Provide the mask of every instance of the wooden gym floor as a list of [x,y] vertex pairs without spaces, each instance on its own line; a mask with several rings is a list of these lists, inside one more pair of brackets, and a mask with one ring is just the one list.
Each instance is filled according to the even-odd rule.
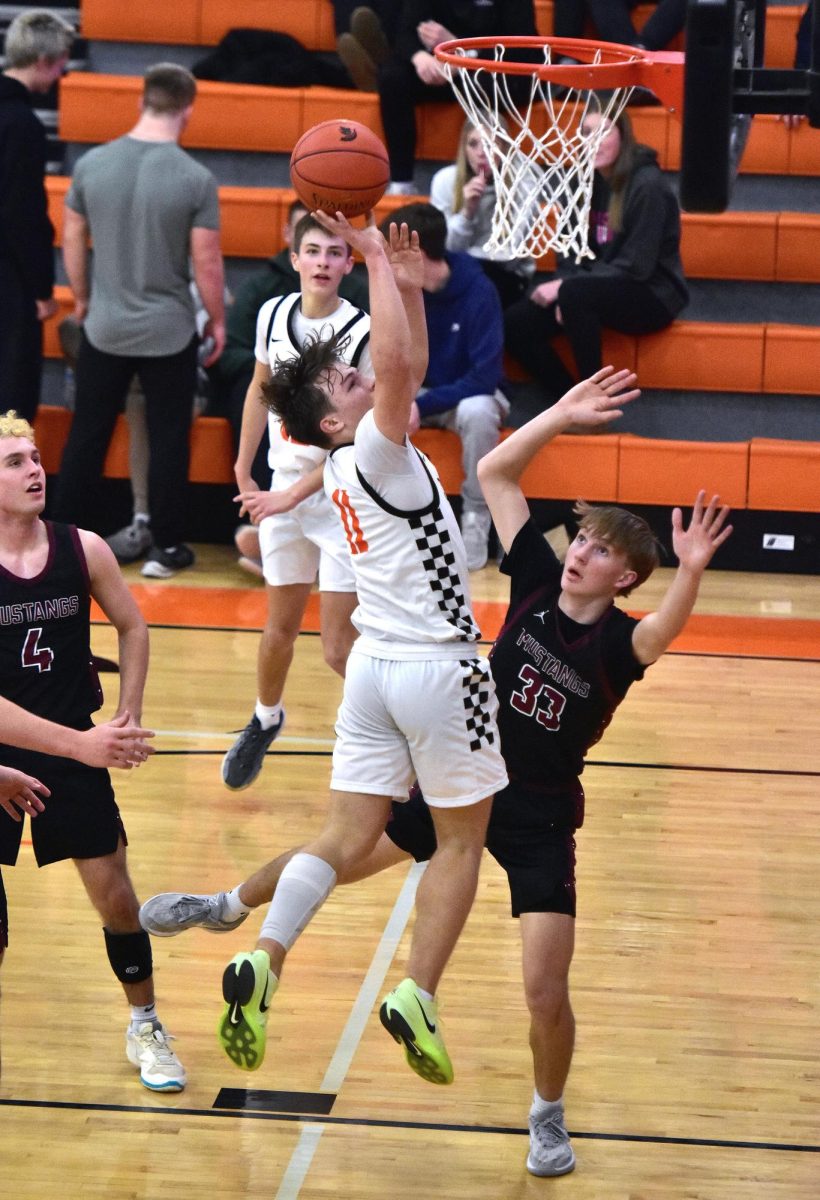
[[[457,1080],[451,1088],[433,1088],[411,1073],[374,1014],[380,995],[401,977],[417,869],[400,868],[335,894],[294,950],[272,1009],[267,1059],[257,1075],[239,1073],[223,1058],[214,1038],[223,965],[237,950],[251,948],[260,919],[252,916],[241,932],[220,938],[198,930],[153,944],[160,1010],[190,1074],[185,1093],[163,1097],[141,1088],[122,1051],[127,1011],[107,965],[100,930],[69,863],[37,871],[27,845],[16,868],[6,870],[12,941],[3,967],[0,1196],[20,1198],[195,1199],[504,1200],[559,1196],[569,1200],[815,1200],[820,1178],[818,980],[820,586],[816,578],[708,572],[695,618],[678,644],[631,693],[584,772],[588,823],[578,836],[579,920],[572,984],[579,1039],[565,1101],[579,1166],[573,1175],[555,1181],[533,1179],[524,1168],[531,1076],[517,937],[503,875],[487,857],[474,909],[442,986],[443,1013]],[[130,840],[130,866],[139,893],[230,888],[267,857],[312,835],[323,818],[339,683],[323,664],[311,608],[287,689],[288,723],[255,787],[231,794],[219,782],[219,761],[253,705],[257,632],[264,617],[263,590],[234,568],[228,548],[201,547],[197,568],[168,583],[143,584],[135,567],[126,571],[153,630],[145,720],[158,730],[156,756],[144,769],[114,779]],[[474,578],[482,629],[491,638],[503,613],[504,582],[490,566]],[[632,612],[653,608],[669,574],[663,570],[629,600]],[[116,660],[116,639],[103,623],[93,630],[94,653]],[[117,681],[103,675],[111,712]]]

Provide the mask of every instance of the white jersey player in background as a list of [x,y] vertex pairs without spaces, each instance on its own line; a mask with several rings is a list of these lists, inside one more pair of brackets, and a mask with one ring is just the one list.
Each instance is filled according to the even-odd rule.
[[[256,367],[245,400],[239,449],[235,469],[242,509],[258,527],[268,612],[257,655],[257,699],[253,715],[221,763],[224,785],[237,791],[251,785],[261,770],[266,752],[284,726],[283,691],[310,592],[318,574],[323,652],[326,663],[342,676],[355,632],[349,618],[356,603],[354,578],[342,530],[322,487],[322,470],[327,451],[293,441],[278,418],[263,407],[262,388],[279,362],[298,355],[308,337],[344,336],[343,360],[370,374],[369,315],[338,295],[339,284],[354,266],[351,251],[344,239],[325,230],[308,214],[296,224],[291,258],[300,279],[300,291],[265,302],[258,315],[255,351]],[[260,490],[250,473],[267,421],[270,445],[268,461],[273,473],[269,491]]]

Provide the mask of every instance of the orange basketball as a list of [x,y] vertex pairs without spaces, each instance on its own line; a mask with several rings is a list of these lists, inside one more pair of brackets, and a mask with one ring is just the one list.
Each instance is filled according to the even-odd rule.
[[347,217],[362,215],[370,211],[383,195],[389,180],[389,163],[386,149],[377,136],[365,126],[353,120],[338,119],[323,122],[311,128],[298,140],[291,155],[290,170],[292,184],[299,197],[311,211],[317,209],[332,213],[340,211]]

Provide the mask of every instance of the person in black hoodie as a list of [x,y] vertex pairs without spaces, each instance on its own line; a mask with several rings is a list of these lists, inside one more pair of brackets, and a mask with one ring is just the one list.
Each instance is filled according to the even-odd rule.
[[24,419],[33,420],[39,401],[42,364],[42,322],[55,313],[58,306],[52,297],[54,280],[53,227],[49,219],[43,181],[46,159],[46,131],[32,110],[32,93],[47,93],[64,71],[75,30],[56,13],[34,10],[20,13],[10,25],[5,40],[6,69],[0,76],[0,313],[0,411],[13,407]]
[[[602,367],[602,330],[607,327],[629,335],[656,332],[669,325],[689,301],[680,254],[680,215],[678,202],[664,179],[653,149],[635,142],[628,114],[622,113],[602,142],[595,160],[595,178],[590,215],[590,247],[596,258],[577,264],[567,260],[560,261],[556,277],[537,285],[528,296],[505,311],[505,346],[510,355],[527,370],[554,401],[572,386],[574,380],[550,343],[560,333],[567,335],[580,379],[589,377]],[[603,117],[590,113],[584,119],[584,131],[591,133]]]

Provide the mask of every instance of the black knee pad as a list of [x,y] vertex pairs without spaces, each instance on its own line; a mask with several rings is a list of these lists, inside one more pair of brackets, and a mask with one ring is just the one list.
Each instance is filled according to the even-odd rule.
[[152,976],[152,953],[149,935],[144,931],[129,933],[113,933],[105,927],[103,930],[108,958],[114,973],[120,982],[126,984],[142,982]]

